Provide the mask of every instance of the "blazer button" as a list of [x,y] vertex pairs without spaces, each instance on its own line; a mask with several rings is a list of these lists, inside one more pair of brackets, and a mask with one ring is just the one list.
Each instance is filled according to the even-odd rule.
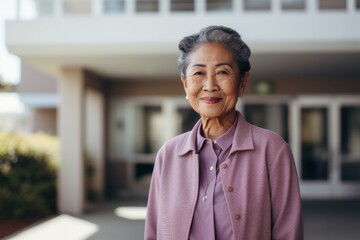
[[223,164],[222,167],[224,169],[226,169],[228,167],[227,164]]
[[235,217],[236,220],[240,220],[241,216],[238,214],[236,214]]
[[228,187],[228,191],[231,192],[233,192],[233,188],[232,187]]

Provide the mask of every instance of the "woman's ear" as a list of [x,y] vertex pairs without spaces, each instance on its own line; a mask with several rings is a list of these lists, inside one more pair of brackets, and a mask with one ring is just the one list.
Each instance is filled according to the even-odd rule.
[[245,72],[245,73],[241,82],[240,88],[239,91],[239,95],[242,96],[243,96],[246,89],[246,87],[250,78],[250,76],[249,72]]

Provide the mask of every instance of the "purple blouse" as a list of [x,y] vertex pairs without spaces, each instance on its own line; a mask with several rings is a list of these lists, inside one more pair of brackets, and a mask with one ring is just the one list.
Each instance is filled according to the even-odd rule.
[[[197,152],[199,155],[199,192],[191,227],[190,229],[189,240],[208,239],[206,240],[225,239],[230,240],[234,239],[234,236],[231,224],[230,214],[226,202],[221,178],[218,173],[220,164],[224,162],[228,156],[232,143],[236,127],[236,125],[234,124],[229,130],[214,141],[204,138],[201,134],[201,124],[197,130],[197,138],[196,142],[197,146]],[[235,122],[237,122],[238,115],[236,115]]]

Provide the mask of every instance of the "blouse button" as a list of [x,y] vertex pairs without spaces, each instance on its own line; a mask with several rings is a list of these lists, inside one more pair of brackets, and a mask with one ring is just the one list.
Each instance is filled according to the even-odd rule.
[[227,168],[227,164],[223,164],[222,166],[224,170],[225,169]]
[[228,187],[228,191],[231,192],[233,191],[233,188],[232,187]]
[[240,220],[241,216],[238,214],[236,214],[235,217],[236,220]]

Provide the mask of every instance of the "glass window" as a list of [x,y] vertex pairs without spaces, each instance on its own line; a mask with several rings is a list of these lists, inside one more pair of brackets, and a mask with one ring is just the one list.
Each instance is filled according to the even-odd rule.
[[245,104],[244,109],[244,114],[246,119],[251,123],[257,126],[264,128],[269,129],[277,133],[284,138],[285,141],[288,141],[288,109],[286,104],[275,104],[271,105],[261,104]]
[[135,181],[139,184],[137,185],[147,187],[150,185],[151,177],[153,170],[154,163],[136,163],[135,166],[134,173]]
[[346,0],[319,0],[318,2],[320,11],[321,10],[338,10],[336,9],[345,10],[346,8]]
[[194,0],[171,0],[171,11],[195,11]]
[[36,4],[37,15],[40,17],[45,16],[52,16],[54,13],[54,1],[52,0],[38,0],[35,2]]
[[209,11],[231,11],[232,9],[232,0],[225,0],[221,1],[215,0],[207,0],[206,3],[206,10]]
[[287,10],[304,10],[305,8],[305,0],[282,0],[282,9]]
[[136,0],[136,12],[158,12],[159,10],[159,1],[157,0]]
[[244,9],[247,10],[270,10],[271,6],[271,4],[270,0],[244,0]]
[[360,181],[360,107],[342,107],[341,110],[341,156],[342,160],[341,165],[341,175],[343,181]]
[[104,12],[107,13],[121,13],[125,12],[125,0],[105,0],[104,3]]
[[177,111],[177,118],[178,122],[177,127],[177,134],[183,133],[187,131],[189,131],[193,128],[195,124],[200,118],[199,114],[195,112],[192,108],[178,108]]
[[67,14],[72,14],[76,15],[89,14],[91,13],[91,0],[63,0],[64,8],[64,13]]
[[139,110],[136,117],[136,125],[139,126],[135,129],[136,141],[136,153],[142,153],[146,154],[151,153],[155,153],[161,146],[164,142],[163,129],[164,124],[163,119],[162,111],[160,106],[142,106]]
[[301,111],[301,127],[302,131],[301,138],[301,157],[302,155],[301,164],[302,167],[301,172],[302,179],[307,180],[328,180],[328,164],[329,160],[328,149],[328,133],[327,131],[328,127],[327,116],[328,110],[325,108],[303,108]]

